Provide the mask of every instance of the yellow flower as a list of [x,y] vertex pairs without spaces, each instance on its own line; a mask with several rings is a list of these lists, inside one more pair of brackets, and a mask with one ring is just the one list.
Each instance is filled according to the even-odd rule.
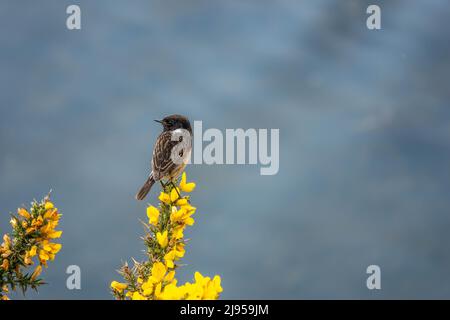
[[27,265],[31,265],[33,263],[31,258],[28,251],[27,253],[26,251],[24,258],[24,263]]
[[48,209],[44,214],[44,218],[46,219],[57,220],[59,218],[57,213],[57,209],[56,209],[50,208],[52,209]]
[[160,201],[166,204],[170,204],[171,202],[170,196],[167,193],[161,192],[159,198]]
[[13,228],[16,228],[17,224],[17,219],[15,218],[11,218],[10,223]]
[[5,259],[4,259],[1,266],[0,267],[3,268],[6,272],[9,268],[9,260]]
[[50,243],[47,239],[42,243],[42,247],[39,251],[39,258],[40,262],[44,264],[49,260],[53,260],[55,256],[60,250],[62,246],[61,244]]
[[175,260],[176,256],[176,251],[172,250],[171,249],[164,257],[165,262],[166,260],[166,264],[167,268],[174,268],[174,264],[173,260]]
[[46,237],[49,233],[53,232],[53,228],[51,224],[52,223],[48,223],[46,224],[40,228],[40,230],[44,237]]
[[215,275],[217,276],[214,276],[213,281],[214,286],[217,292],[220,293],[224,290],[223,289],[221,286],[221,277],[219,275]]
[[[54,235],[51,233],[54,233],[54,228],[57,226],[58,222],[58,221],[49,221],[51,222],[47,222],[47,224],[41,227],[40,230],[42,232],[44,236],[49,237],[50,235],[54,236],[56,236],[59,234],[54,234]],[[60,233],[59,236],[61,235]]]
[[203,287],[200,285],[193,283],[195,284],[192,284],[188,282],[188,283],[185,284],[184,288],[186,292],[187,297],[185,297],[189,300],[201,300],[203,296]]
[[153,282],[149,280],[142,284],[141,289],[142,287],[143,293],[146,297],[147,296],[151,295],[153,291]]
[[185,204],[187,205],[182,205],[184,206],[180,207],[187,211],[187,213],[189,213],[191,215],[195,213],[196,211],[196,207],[191,206],[190,204]]
[[163,280],[167,270],[163,263],[159,262],[157,262],[153,264],[151,272],[151,276],[149,279],[150,282],[154,283],[158,283],[162,281]]
[[34,257],[37,253],[37,246],[32,246],[32,247],[29,251],[28,253],[30,257]]
[[116,281],[112,281],[111,283],[111,287],[115,290],[119,292],[121,292],[127,288],[128,286],[127,284],[118,282]]
[[195,278],[196,283],[203,285],[208,279],[208,278],[203,276],[202,274],[201,276],[201,273],[197,271],[194,275],[194,280]]
[[53,239],[61,237],[62,233],[62,231],[54,231],[48,234],[48,238]]
[[185,248],[184,250],[185,244],[183,243],[178,243],[175,247],[174,251],[177,259],[183,257],[185,253]]
[[36,219],[33,219],[31,225],[34,227],[38,227],[42,226],[43,222],[43,217],[39,215]]
[[11,245],[11,240],[8,234],[4,234],[3,238],[4,242],[3,245],[4,249],[9,249]]
[[41,263],[45,263],[46,261],[50,259],[50,257],[47,251],[43,250],[40,250],[39,253],[39,258],[41,262]]
[[48,201],[44,204],[46,205],[44,207],[46,210],[54,208],[54,206],[52,202]]
[[162,233],[159,232],[156,234],[157,240],[160,246],[164,249],[168,244],[168,231],[166,230]]
[[62,231],[54,231],[50,233],[49,232],[48,237],[51,239],[56,239],[60,237],[61,237]]
[[178,199],[176,203],[177,206],[183,206],[188,204],[188,200],[185,198],[180,198],[182,199]]
[[177,240],[182,239],[184,236],[183,232],[184,230],[184,225],[180,225],[182,226],[179,226],[173,229],[173,237]]
[[195,272],[195,281],[193,284],[187,283],[186,285],[187,295],[188,295],[187,299],[200,299],[207,300],[218,299],[219,295],[223,290],[221,286],[221,281],[220,276],[215,276],[211,281],[211,278],[202,276],[199,272]]
[[34,280],[41,274],[42,270],[42,266],[40,265],[38,265],[34,271],[31,277],[31,280]]
[[170,219],[172,223],[180,222],[182,221],[182,217],[184,213],[184,209],[180,208],[180,210],[179,211],[176,207],[172,207],[171,216],[170,214]]
[[55,254],[59,252],[62,247],[62,245],[60,244],[54,243],[50,243],[48,244],[51,251],[51,253]]
[[4,248],[2,251],[3,253],[1,255],[2,258],[8,258],[13,252],[11,250],[7,249],[5,250]]
[[149,223],[156,226],[158,224],[160,212],[159,211],[156,207],[152,206],[149,206],[147,209],[147,216],[149,219]]
[[188,217],[185,221],[186,224],[190,226],[191,226],[193,225],[195,221],[192,217]]
[[132,296],[132,300],[145,300],[147,299],[138,292],[134,292]]
[[168,273],[167,274],[164,279],[164,281],[168,282],[172,282],[174,279],[175,275],[175,271],[171,271]]
[[176,200],[179,198],[179,189],[177,188],[173,188],[171,191],[170,195],[170,199],[172,203],[177,201]]
[[31,217],[30,212],[29,214],[27,210],[23,208],[19,208],[18,210],[18,214],[23,217],[27,219],[30,219]]
[[180,189],[185,192],[190,192],[194,190],[196,185],[193,182],[189,183],[186,182],[186,174],[187,173],[183,172],[180,184]]
[[155,294],[156,299],[160,299],[162,298],[161,296],[162,284],[160,283],[158,283],[155,289],[154,296]]
[[218,298],[219,295],[223,290],[220,283],[221,281],[220,276],[216,275],[213,279],[214,280],[210,280],[208,276],[206,283],[205,281],[204,288],[203,299],[209,300],[213,300]]
[[194,223],[194,219],[190,216],[195,213],[195,208],[189,205],[190,206],[182,206],[178,211],[176,207],[172,207],[172,212],[170,218],[172,223],[180,223],[189,225],[193,225]]
[[184,294],[184,288],[176,286],[176,283],[173,283],[166,285],[163,291],[159,296],[159,299],[166,300],[179,300],[183,298]]
[[36,231],[36,227],[30,227],[26,229],[26,233],[27,235],[31,233]]

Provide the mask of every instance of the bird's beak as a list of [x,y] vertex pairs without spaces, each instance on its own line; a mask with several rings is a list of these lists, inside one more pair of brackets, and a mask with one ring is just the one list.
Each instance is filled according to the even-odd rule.
[[163,124],[163,121],[161,120],[153,120],[158,123]]

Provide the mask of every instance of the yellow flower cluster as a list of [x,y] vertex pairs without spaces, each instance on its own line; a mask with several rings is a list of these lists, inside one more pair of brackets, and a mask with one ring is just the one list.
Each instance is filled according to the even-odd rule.
[[182,299],[193,300],[207,300],[218,299],[222,290],[220,276],[216,275],[213,279],[202,276],[199,272],[195,273],[193,284],[189,282],[179,286],[175,277],[178,266],[176,262],[184,256],[185,248],[184,231],[186,227],[195,224],[192,216],[196,211],[195,207],[191,206],[188,196],[181,196],[182,192],[190,192],[194,190],[196,183],[186,181],[186,174],[183,173],[178,187],[171,184],[165,185],[159,197],[160,203],[159,208],[150,205],[147,209],[148,224],[144,224],[147,231],[145,242],[147,246],[148,261],[141,263],[135,262],[134,267],[130,269],[126,263],[120,271],[126,282],[113,281],[111,284],[112,292],[116,299],[149,300],[178,300]]
[[[19,285],[24,292],[28,286],[35,289],[43,282],[37,278],[42,271],[42,266],[47,267],[47,261],[54,260],[55,256],[61,249],[61,244],[50,242],[61,236],[62,231],[55,231],[61,216],[47,195],[45,199],[40,202],[33,202],[29,211],[24,208],[19,208],[16,215],[12,215],[10,222],[12,229],[12,239],[7,233],[3,237],[3,242],[0,246],[0,299],[7,299],[8,285],[14,290]],[[36,258],[39,263],[32,273],[24,273],[22,269],[25,269],[34,264],[33,258]]]

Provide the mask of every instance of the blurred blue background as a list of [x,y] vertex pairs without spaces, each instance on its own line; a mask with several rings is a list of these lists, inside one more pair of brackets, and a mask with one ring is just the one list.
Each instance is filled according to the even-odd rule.
[[[48,284],[25,298],[112,299],[108,288],[123,260],[143,259],[142,228],[138,219],[145,219],[145,204],[133,199],[148,172],[151,149],[160,127],[151,120],[173,113],[184,113],[192,120],[203,120],[203,128],[280,128],[280,169],[277,176],[261,176],[257,165],[190,165],[187,176],[198,183],[192,201],[198,208],[195,225],[186,232],[190,240],[179,281],[189,281],[196,270],[208,275],[221,274],[224,288],[223,298],[285,298],[289,299],[330,298],[450,298],[450,212],[450,108],[450,44],[449,40],[450,6],[449,1],[349,1],[326,0],[290,1],[105,1],[0,1],[0,193],[0,233],[9,232],[8,214],[34,198],[42,198],[52,187],[53,199],[63,214],[61,224],[63,249],[43,275]],[[369,4],[382,5],[382,31],[369,31],[366,27],[366,9]],[[82,30],[66,30],[66,7],[72,3],[82,6]],[[366,268],[375,263],[382,269],[382,289],[370,291],[366,288]],[[66,290],[67,265],[78,264],[82,271],[82,290]],[[156,204],[156,188],[146,200]]]

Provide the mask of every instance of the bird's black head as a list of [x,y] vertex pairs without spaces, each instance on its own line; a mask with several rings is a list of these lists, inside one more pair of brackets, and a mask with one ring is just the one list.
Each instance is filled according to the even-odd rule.
[[160,123],[163,125],[164,131],[169,131],[179,129],[183,129],[188,130],[192,135],[192,129],[189,120],[185,117],[181,115],[171,115],[166,117],[161,120],[155,120],[155,121]]

